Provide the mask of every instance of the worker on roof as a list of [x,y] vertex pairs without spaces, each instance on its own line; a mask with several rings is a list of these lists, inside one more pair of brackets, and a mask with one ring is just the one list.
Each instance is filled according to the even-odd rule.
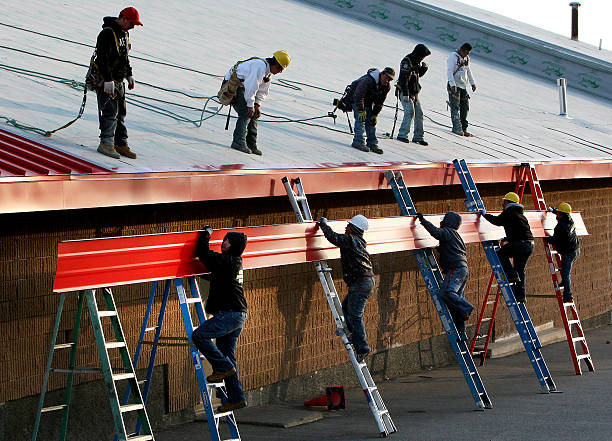
[[[366,74],[357,79],[352,82],[347,90],[344,103],[352,105],[355,119],[354,128],[354,135],[352,146],[362,151],[367,152],[371,151],[375,153],[382,154],[383,150],[378,147],[378,140],[376,136],[376,130],[377,118],[383,107],[387,95],[390,89],[390,83],[395,77],[395,73],[394,69],[390,67],[386,67],[382,72],[374,68],[369,69]],[[364,141],[364,131],[368,139]]]
[[[238,368],[235,353],[237,342],[246,320],[247,304],[242,283],[243,282],[242,255],[247,243],[247,236],[239,232],[228,232],[223,240],[220,253],[210,250],[209,243],[213,229],[207,225],[199,236],[195,252],[196,256],[210,272],[202,277],[210,281],[210,288],[205,307],[206,314],[213,315],[192,332],[192,342],[211,364],[213,371],[207,378],[208,383],[218,383],[225,381],[227,397],[222,396],[222,405],[216,409],[220,412],[232,411],[246,406],[246,400],[241,383],[238,377]],[[216,343],[211,340],[216,338]]]
[[447,89],[449,96],[449,103],[451,114],[452,128],[452,132],[458,135],[469,137],[473,135],[468,131],[468,124],[467,117],[469,110],[469,101],[470,97],[467,89],[470,85],[473,92],[477,89],[475,83],[471,70],[469,57],[472,47],[469,43],[464,43],[459,49],[451,53],[447,60],[447,79],[448,77]]
[[568,303],[573,301],[573,297],[571,283],[571,271],[574,263],[580,254],[579,240],[576,234],[574,223],[571,217],[572,208],[568,202],[562,202],[557,208],[549,207],[548,211],[556,214],[557,224],[554,229],[553,236],[545,237],[544,240],[555,247],[556,251],[561,255],[561,266],[560,270],[561,278],[559,285],[563,287],[563,302]]
[[370,351],[366,338],[366,334],[363,319],[363,315],[367,300],[372,294],[374,285],[373,272],[370,256],[366,249],[367,243],[362,235],[368,230],[368,219],[359,213],[347,222],[344,234],[335,233],[327,223],[327,219],[323,216],[319,219],[318,224],[328,241],[340,248],[343,278],[348,287],[348,292],[342,303],[342,309],[347,329],[347,336],[354,346],[357,360],[361,364]]
[[94,57],[88,75],[88,85],[93,83],[97,96],[100,133],[100,143],[97,151],[112,158],[119,159],[120,155],[133,159],[138,156],[128,147],[128,133],[125,125],[126,109],[124,80],[126,79],[130,90],[134,89],[135,83],[128,55],[130,48],[129,31],[137,25],[142,26],[138,11],[133,7],[127,7],[120,12],[119,17],[105,17],[103,21],[102,30],[98,35]]
[[261,104],[269,94],[271,76],[283,72],[289,65],[291,61],[290,55],[285,50],[278,50],[269,58],[260,58],[254,57],[237,63],[226,73],[218,96],[222,104],[229,104],[237,111],[238,117],[233,135],[232,148],[247,154],[263,155],[257,145],[257,123],[261,113]]
[[[503,197],[502,204],[503,210],[501,214],[496,215],[487,214],[485,209],[479,210],[482,216],[494,225],[503,226],[506,236],[502,241],[503,245],[497,251],[502,267],[509,282],[513,284],[514,295],[517,302],[525,302],[525,297],[526,293],[525,288],[525,267],[534,249],[534,242],[529,223],[524,214],[524,207],[519,202],[519,196],[513,192],[509,192]],[[512,257],[513,264],[509,261]]]
[[[465,298],[465,288],[469,274],[467,259],[467,248],[458,231],[462,221],[461,217],[458,213],[450,211],[445,214],[438,228],[423,217],[422,213],[417,213],[417,217],[426,230],[439,242],[440,265],[444,278],[438,294],[448,307],[458,332],[465,332],[465,324],[474,308]],[[461,338],[465,338],[465,334],[461,334]]]
[[421,89],[419,78],[425,75],[428,69],[427,64],[422,60],[431,54],[430,50],[423,44],[417,44],[411,53],[405,56],[401,61],[399,78],[395,85],[396,89],[396,95],[401,101],[404,111],[404,115],[396,140],[409,143],[408,137],[413,119],[414,119],[414,134],[411,142],[426,146],[429,144],[424,140],[423,117],[422,108],[419,99],[419,93]]

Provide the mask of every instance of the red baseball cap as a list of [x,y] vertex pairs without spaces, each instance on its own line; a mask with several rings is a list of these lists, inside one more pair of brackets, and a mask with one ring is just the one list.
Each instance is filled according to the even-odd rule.
[[139,13],[136,8],[132,7],[127,7],[120,12],[120,16],[122,16],[130,20],[130,22],[134,25],[141,25],[142,27],[143,23],[140,20]]

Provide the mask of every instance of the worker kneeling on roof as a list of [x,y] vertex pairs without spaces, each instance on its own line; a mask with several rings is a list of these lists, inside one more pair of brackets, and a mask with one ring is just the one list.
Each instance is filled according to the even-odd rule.
[[[237,341],[243,328],[246,318],[247,305],[242,284],[243,280],[242,255],[247,243],[247,235],[237,232],[230,232],[226,234],[222,243],[221,253],[215,252],[209,249],[209,242],[213,229],[207,225],[200,234],[196,248],[196,256],[211,273],[202,276],[210,281],[210,288],[205,307],[206,313],[213,315],[192,332],[192,342],[211,364],[213,371],[207,378],[208,383],[221,383],[224,379],[227,393],[227,400],[221,396],[223,403],[218,409],[219,413],[246,407],[246,399],[239,379],[235,353]],[[216,338],[216,345],[211,339]]]
[[348,221],[344,234],[335,233],[327,223],[327,219],[323,217],[319,219],[318,224],[328,241],[340,248],[343,277],[348,289],[347,295],[342,303],[342,309],[347,329],[347,335],[355,349],[357,362],[361,363],[370,351],[366,338],[366,334],[363,319],[363,315],[367,300],[372,294],[374,285],[373,272],[370,256],[366,249],[367,243],[362,235],[368,230],[368,221],[366,217],[360,214]]
[[421,213],[417,213],[418,218],[424,227],[433,237],[439,241],[440,266],[444,275],[444,279],[439,291],[439,297],[446,303],[459,333],[465,331],[465,323],[474,308],[465,298],[465,288],[469,274],[467,260],[467,248],[458,231],[462,221],[458,213],[450,211],[445,214],[438,229],[431,222],[427,221]]
[[268,95],[271,81],[271,76],[280,73],[289,66],[291,59],[290,55],[284,50],[275,51],[272,58],[260,58],[254,57],[237,63],[226,73],[220,90],[217,96],[222,104],[232,106],[237,113],[238,117],[233,135],[232,148],[248,154],[263,155],[257,146],[257,122],[261,114],[261,104]]

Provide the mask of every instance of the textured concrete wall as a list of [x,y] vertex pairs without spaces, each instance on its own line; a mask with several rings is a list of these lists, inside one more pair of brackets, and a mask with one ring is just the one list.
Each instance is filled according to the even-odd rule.
[[[99,209],[3,215],[0,254],[0,403],[5,403],[5,415],[25,397],[34,397],[39,394],[59,295],[51,294],[57,244],[61,240],[194,230],[207,223],[219,228],[294,222],[294,216],[285,197],[233,202],[226,201],[110,209]],[[245,328],[237,347],[242,379],[252,402],[309,397],[330,379],[346,385],[356,384],[340,339],[334,335],[335,328],[317,277],[311,263],[246,271],[245,287],[250,309]],[[398,376],[431,364],[438,365],[451,361],[440,323],[410,252],[374,256],[377,290],[368,303],[365,314],[368,339],[374,350],[383,352],[371,358],[376,378]],[[543,187],[548,203],[555,204],[565,199],[581,212],[591,235],[582,239],[582,255],[575,267],[575,292],[582,318],[596,317],[612,309],[610,236],[612,216],[612,179],[545,182]],[[369,217],[395,216],[400,213],[391,191],[345,193],[341,199],[336,195],[316,195],[310,198],[313,215],[335,219],[349,218],[360,211]],[[163,394],[168,412],[177,412],[192,408],[199,399],[192,365],[185,347],[159,350],[157,362],[167,365],[168,379]],[[114,289],[129,347],[134,350],[151,284],[142,284]],[[417,188],[411,193],[419,209],[426,213],[442,213],[448,210],[465,211],[461,187]],[[481,303],[491,270],[478,243],[469,247],[470,279],[467,288],[468,299],[477,306]],[[553,292],[542,247],[539,243],[529,264],[527,287],[529,293],[548,294]],[[77,364],[83,366],[98,366],[98,357],[89,319],[85,314]],[[555,300],[529,300],[529,310],[536,325],[553,320],[559,326],[559,315]],[[185,335],[178,304],[175,299],[168,307],[163,335],[178,336]],[[499,206],[500,196],[513,188],[513,184],[482,185],[480,189],[489,209]],[[71,339],[77,295],[68,296],[59,342]],[[497,335],[510,334],[514,329],[506,309],[501,307],[497,323]],[[338,290],[343,296],[347,289],[341,279],[339,261],[331,261]],[[64,384],[63,375],[53,374],[51,389],[61,389]],[[436,336],[432,349],[419,341]],[[62,356],[56,359],[58,368],[66,359]],[[77,383],[101,378],[77,378]],[[148,360],[149,349],[145,348],[142,360]],[[30,428],[34,421],[29,419],[22,424]],[[100,395],[97,399],[103,406],[105,397]]]
[[[535,75],[553,81],[561,77],[568,78],[568,87],[585,91],[612,100],[612,63],[563,47],[465,16],[465,11],[461,10],[462,14],[418,1],[404,0],[305,0],[306,3],[314,4],[347,16],[358,19],[405,34],[415,41],[434,42],[455,50],[466,41],[473,45],[473,57],[506,65],[518,71]],[[456,8],[461,9],[460,3]]]

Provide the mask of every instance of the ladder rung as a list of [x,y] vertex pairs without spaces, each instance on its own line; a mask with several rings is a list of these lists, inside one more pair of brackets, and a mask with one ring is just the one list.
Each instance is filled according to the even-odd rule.
[[54,411],[61,410],[67,407],[66,404],[61,404],[63,405],[52,406],[46,407],[41,409],[41,413],[50,412]]
[[202,301],[203,300],[199,297],[191,297],[186,299],[186,303],[190,304],[193,303],[201,303]]
[[154,439],[152,435],[138,435],[136,436],[128,436],[127,440],[130,441],[149,441]]
[[145,332],[149,332],[157,329],[157,326],[153,326],[153,327],[146,328],[145,331]]
[[232,414],[234,412],[230,411],[226,411],[228,412],[215,413],[214,416],[215,419],[219,419]]
[[54,346],[54,350],[69,348],[75,345],[72,342],[70,343],[58,344]]
[[130,412],[138,410],[144,409],[144,405],[143,404],[139,404],[135,403],[137,404],[129,404],[120,406],[120,411],[123,413]]
[[126,347],[126,343],[124,342],[107,342],[105,345],[107,349],[119,348]]
[[131,373],[123,373],[119,374],[113,374],[112,377],[114,381],[117,381],[126,379],[130,379],[135,378],[135,374]]
[[217,383],[207,383],[207,386],[212,389],[219,388],[219,387],[223,387],[225,384],[223,382],[219,382]]
[[98,316],[101,317],[110,317],[117,316],[117,311],[113,311],[107,310],[109,311],[98,311]]
[[481,322],[490,321],[493,319],[491,318],[483,318],[481,321]]
[[585,338],[586,337],[581,336],[583,337],[578,337],[572,338],[572,341],[575,342],[582,341],[586,341]]
[[581,354],[583,355],[578,355],[577,358],[579,360],[587,358],[590,358],[590,354]]
[[576,324],[581,322],[578,320],[568,320],[568,325],[571,325]]

